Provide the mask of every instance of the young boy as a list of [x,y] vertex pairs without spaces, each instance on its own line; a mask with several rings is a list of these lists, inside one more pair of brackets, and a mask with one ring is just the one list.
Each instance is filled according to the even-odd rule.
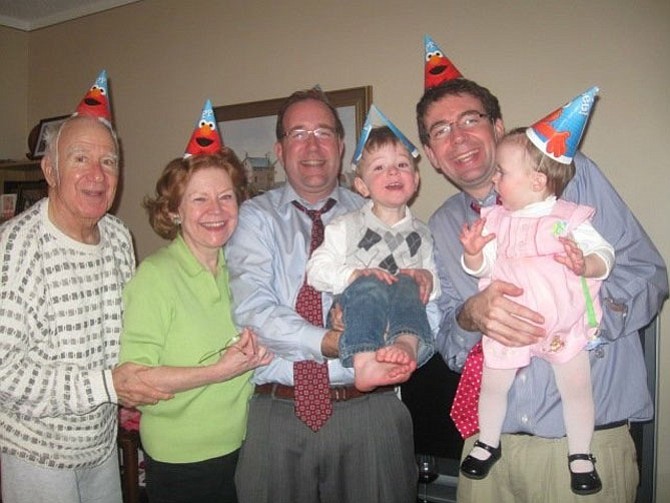
[[440,289],[433,258],[433,242],[427,226],[413,217],[407,205],[418,189],[419,177],[415,160],[402,139],[394,132],[395,126],[370,129],[357,167],[354,186],[357,191],[370,199],[361,209],[339,217],[326,226],[324,243],[315,250],[307,265],[307,282],[315,288],[338,295],[343,314],[344,331],[340,339],[340,358],[344,366],[353,367],[355,372],[355,386],[362,391],[369,391],[379,386],[393,385],[406,381],[415,369],[429,359],[434,350],[432,333],[426,314],[425,304],[439,295]]

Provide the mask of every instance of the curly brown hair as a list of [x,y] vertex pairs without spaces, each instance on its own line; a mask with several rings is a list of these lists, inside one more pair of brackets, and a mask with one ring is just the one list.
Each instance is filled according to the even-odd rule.
[[147,211],[150,225],[157,234],[163,238],[172,240],[179,234],[180,224],[174,221],[174,216],[177,212],[187,185],[195,172],[207,168],[219,168],[225,170],[229,175],[232,181],[238,203],[241,203],[245,196],[246,178],[242,164],[232,149],[224,146],[218,154],[199,154],[183,158],[175,158],[167,164],[157,182],[155,189],[155,196],[144,198],[142,205]]

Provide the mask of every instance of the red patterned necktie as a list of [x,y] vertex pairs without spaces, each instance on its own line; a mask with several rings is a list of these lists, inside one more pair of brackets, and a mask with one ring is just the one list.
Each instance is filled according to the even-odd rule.
[[[310,360],[295,362],[293,366],[294,380],[294,399],[296,416],[314,431],[318,431],[332,415],[332,405],[330,395],[330,386],[328,374],[328,366],[326,362],[320,363]],[[313,325],[323,326],[323,315],[321,294],[305,282],[299,291],[296,302],[296,312]],[[296,201],[292,202],[299,210],[307,214],[312,221],[312,228],[309,255],[324,241],[324,226],[320,216],[327,212],[335,205],[336,201],[331,198],[318,210],[309,210]]]
[[[451,408],[450,415],[457,429],[463,438],[467,438],[479,431],[478,414],[478,405],[480,393],[484,359],[481,340],[471,350],[466,359],[453,402]],[[481,211],[480,203],[473,200],[470,204],[470,208],[479,215]],[[502,202],[499,195],[497,194],[495,204],[499,206]]]
[[[472,200],[470,204],[470,208],[479,215],[480,213],[481,215],[481,210],[482,206],[476,201]],[[497,205],[501,205],[503,203],[502,202],[499,195],[497,195],[496,198],[495,204]]]
[[456,427],[463,438],[467,438],[479,431],[478,414],[478,405],[481,386],[481,379],[483,368],[483,357],[482,344],[480,340],[471,350],[466,359],[451,409],[450,415]]

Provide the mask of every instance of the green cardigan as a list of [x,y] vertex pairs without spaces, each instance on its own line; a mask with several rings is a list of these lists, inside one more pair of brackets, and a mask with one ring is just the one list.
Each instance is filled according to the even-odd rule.
[[[232,321],[227,269],[223,254],[219,253],[219,273],[216,278],[199,263],[180,236],[169,245],[144,260],[124,291],[124,326],[121,341],[120,361],[155,366],[191,366],[211,364],[218,358],[217,350],[223,348],[237,332]],[[209,459],[227,454],[239,448],[245,434],[248,400],[252,392],[250,372],[231,380],[178,393],[171,399],[152,406],[141,406],[140,434],[144,449],[155,460],[171,463],[188,463]],[[201,363],[200,359],[209,354],[213,356]]]

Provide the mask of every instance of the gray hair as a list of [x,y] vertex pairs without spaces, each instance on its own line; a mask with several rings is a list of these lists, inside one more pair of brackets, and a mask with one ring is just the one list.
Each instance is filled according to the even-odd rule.
[[58,125],[47,128],[45,132],[45,157],[49,157],[52,161],[56,173],[58,173],[59,166],[58,151],[58,145],[62,131],[65,125],[75,120],[87,117],[96,120],[108,129],[113,140],[116,152],[119,153],[119,143],[117,134],[109,121],[103,118],[84,116],[73,114]]

